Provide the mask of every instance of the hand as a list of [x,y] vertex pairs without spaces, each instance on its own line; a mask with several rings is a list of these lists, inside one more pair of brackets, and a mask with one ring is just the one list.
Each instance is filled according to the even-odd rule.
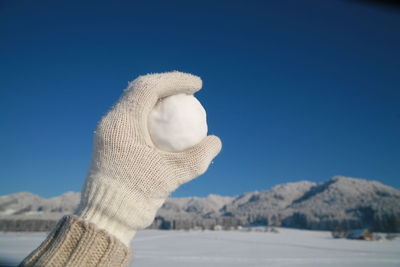
[[180,93],[193,94],[202,88],[202,82],[199,77],[189,74],[177,72],[143,75],[131,82],[118,102],[99,123],[96,131],[93,157],[91,167],[86,182],[82,191],[82,198],[77,214],[83,218],[94,223],[113,234],[128,244],[137,230],[142,229],[151,224],[157,211],[171,192],[175,190],[182,184],[187,182],[204,173],[212,160],[221,151],[221,140],[215,136],[208,136],[199,143],[193,147],[181,152],[168,152],[159,150],[152,142],[147,126],[149,114],[159,99]]

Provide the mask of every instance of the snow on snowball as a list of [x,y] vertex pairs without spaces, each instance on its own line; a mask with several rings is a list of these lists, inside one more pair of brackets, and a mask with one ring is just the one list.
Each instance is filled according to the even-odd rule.
[[149,115],[149,131],[153,142],[159,149],[171,152],[177,152],[185,150],[199,143],[207,134],[208,128],[206,118],[206,112],[201,104],[193,95],[181,94],[177,94],[159,100]]

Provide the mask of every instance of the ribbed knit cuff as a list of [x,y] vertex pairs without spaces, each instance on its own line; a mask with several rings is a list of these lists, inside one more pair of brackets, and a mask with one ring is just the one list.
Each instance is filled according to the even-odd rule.
[[116,238],[110,235],[105,231],[100,229],[95,225],[85,221],[74,215],[69,215],[62,218],[54,229],[37,249],[32,252],[19,266],[85,266],[89,267],[94,266],[127,266],[131,257],[131,250]]
[[95,179],[88,179],[86,187],[82,196],[80,205],[76,213],[79,217],[96,225],[100,228],[105,230],[116,237],[128,247],[137,230],[143,229],[153,222],[157,210],[162,204],[164,199],[149,199],[138,192],[134,194],[126,189],[123,185],[98,177]]

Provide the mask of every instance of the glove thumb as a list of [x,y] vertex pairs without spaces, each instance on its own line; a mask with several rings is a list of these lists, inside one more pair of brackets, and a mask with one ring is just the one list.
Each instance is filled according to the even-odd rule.
[[204,138],[200,143],[188,149],[181,152],[173,153],[169,153],[169,159],[174,166],[179,170],[185,172],[177,176],[182,178],[178,183],[181,184],[185,183],[205,173],[209,166],[211,162],[219,153],[221,151],[222,145],[221,141],[219,137],[213,135],[209,135]]

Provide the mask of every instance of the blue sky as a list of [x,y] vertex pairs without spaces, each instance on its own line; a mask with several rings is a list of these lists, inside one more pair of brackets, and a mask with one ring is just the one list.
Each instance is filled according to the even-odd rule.
[[88,170],[92,146],[92,136],[97,122],[116,100],[129,81],[142,74],[178,70],[199,75],[203,80],[203,90],[196,95],[208,112],[209,133],[219,135],[223,142],[223,150],[205,175],[183,186],[173,196],[204,196],[209,194],[236,195],[244,192],[267,189],[277,184],[305,180],[321,182],[337,174],[376,180],[400,189],[400,12],[387,6],[372,5],[357,1],[204,1],[64,1],[5,1],[0,4],[0,159],[1,195],[27,190],[48,197],[68,191],[79,191]]

